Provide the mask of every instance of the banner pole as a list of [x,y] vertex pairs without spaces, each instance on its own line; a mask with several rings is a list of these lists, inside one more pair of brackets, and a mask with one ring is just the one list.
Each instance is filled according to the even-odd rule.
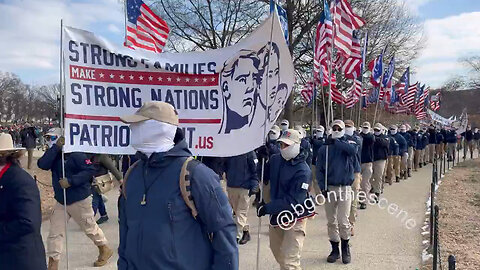
[[[63,55],[63,19],[61,19],[60,48],[60,100],[61,104],[60,105],[61,111],[60,118],[61,130],[62,136],[65,136],[64,131],[65,130],[64,125],[65,125],[63,116],[64,116],[64,78]],[[66,269],[69,270],[69,259],[68,238],[68,233],[67,226],[68,222],[66,198],[66,189],[63,189],[64,217],[65,232],[66,262]],[[62,178],[65,178],[65,169],[64,165],[65,161],[65,157],[63,147],[62,148],[61,154],[62,164]]]
[[[270,32],[270,37],[268,55],[267,72],[262,75],[267,77],[269,72],[270,56],[272,48],[273,30],[275,19],[279,19],[275,16],[277,16],[276,5],[272,15],[272,20]],[[258,217],[257,243],[257,251],[256,266],[256,270],[260,269],[259,263],[260,259],[260,232],[262,224],[262,218]],[[263,137],[265,148],[266,146],[266,133],[267,133],[266,129],[268,113],[268,80],[264,80],[266,83],[265,102],[266,110],[265,108],[264,131]],[[259,184],[260,198],[260,202],[263,202],[263,186],[264,180],[265,158],[262,158],[261,180]]]

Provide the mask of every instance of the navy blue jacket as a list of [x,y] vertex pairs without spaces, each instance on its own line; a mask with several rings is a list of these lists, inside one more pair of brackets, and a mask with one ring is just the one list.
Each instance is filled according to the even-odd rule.
[[259,162],[257,165],[257,174],[259,179],[261,179],[262,161],[262,160],[266,160],[264,162],[264,178],[263,180],[265,184],[268,184],[268,180],[270,178],[268,177],[270,165],[270,159],[273,155],[278,154],[280,154],[280,148],[278,143],[277,140],[268,140],[265,145],[262,146],[255,151],[259,160]]
[[255,153],[252,151],[242,155],[231,157],[225,159],[225,170],[227,182],[228,187],[250,189],[256,188],[258,184],[257,165],[258,161]]
[[477,132],[473,134],[474,140],[480,140],[480,132]]
[[387,160],[389,152],[389,138],[386,136],[382,134],[379,135],[375,135],[375,142],[373,146],[374,153],[374,157],[373,159],[374,161],[383,160]]
[[442,128],[441,133],[443,137],[443,143],[447,143],[446,139],[447,135],[447,130],[443,129]]
[[325,142],[325,137],[320,138],[312,137],[311,140],[312,147],[313,149],[312,164],[315,165],[317,161],[318,151]]
[[221,178],[224,172],[224,168],[223,164],[224,162],[224,158],[220,157],[206,157],[206,156],[201,158],[202,163],[203,163],[208,167],[214,171]]
[[[65,190],[67,198],[66,204],[68,205],[84,199],[91,195],[91,183],[96,172],[96,170],[93,164],[87,157],[85,153],[76,152],[65,155],[66,162],[65,163],[65,172],[67,180],[71,186]],[[50,147],[37,162],[38,167],[44,170],[51,170],[52,174],[52,184],[54,191],[54,197],[60,204],[64,204],[63,190],[59,183],[62,176],[62,169],[61,148],[54,144],[51,148]]]
[[461,136],[465,137],[466,141],[470,141],[473,140],[473,131],[471,130],[466,130],[465,132],[461,133]]
[[394,136],[390,134],[388,136],[390,144],[389,145],[389,156],[398,156],[399,154],[399,145],[396,140]]
[[301,140],[300,149],[301,147],[301,152],[304,152],[306,157],[306,161],[309,166],[312,164],[313,154],[311,145],[308,138],[302,138]]
[[417,132],[416,138],[416,142],[415,149],[419,150],[423,150],[425,148],[423,144],[424,134],[419,132],[418,134]]
[[424,133],[426,134],[423,134],[422,145],[423,145],[423,149],[425,149],[429,144],[429,139],[430,137],[428,133]]
[[361,133],[361,135],[363,139],[361,150],[361,163],[369,163],[373,162],[374,158],[374,151],[373,146],[374,148],[375,137],[373,134],[369,133],[365,134],[366,133]]
[[443,143],[444,139],[443,135],[441,134],[443,133],[437,132],[436,135],[436,144],[440,144]]
[[418,133],[412,130],[410,130],[406,132],[409,133],[412,141],[412,145],[411,146],[415,148],[417,147],[417,135]]
[[446,132],[446,139],[447,143],[456,143],[457,141],[456,132],[453,130]]
[[42,222],[39,191],[34,179],[25,171],[13,163],[5,172],[0,179],[0,269],[11,270],[9,269],[34,270],[42,270],[46,269],[45,251],[40,231],[41,223]]
[[327,173],[327,184],[333,186],[349,186],[353,183],[354,177],[354,165],[353,161],[356,154],[356,145],[347,141],[345,137],[339,139],[335,139],[333,144],[328,144],[328,172],[326,166],[326,157],[327,145],[325,144],[320,148],[317,160],[316,175],[319,187],[323,191],[325,191],[325,173]]
[[[191,194],[198,213],[196,220],[181,195],[179,180],[181,168],[187,157],[191,156],[185,141],[181,141],[167,152],[151,154],[150,158],[141,153],[136,153],[140,160],[125,181],[123,186],[124,190],[119,199],[119,228],[120,234],[118,270],[142,270],[169,269],[188,270],[192,269],[205,270],[238,270],[238,250],[236,240],[236,227],[232,217],[232,211],[227,198],[220,185],[218,175],[203,164],[199,164],[190,172]],[[146,205],[140,204],[144,195],[146,199]]]
[[354,167],[354,173],[361,173],[361,164],[362,144],[362,137],[361,137],[354,133],[352,136],[346,135],[345,136],[348,142],[349,140],[355,142],[356,154],[354,158],[353,157]]
[[408,147],[412,147],[414,146],[414,142],[412,138],[411,134],[410,134],[407,132],[399,132],[399,134],[403,136],[407,144],[407,150],[408,152]]
[[[296,157],[288,161],[282,158],[280,154],[273,155],[270,162],[269,180],[271,185],[270,193],[272,201],[265,205],[265,212],[270,215],[270,225],[277,225],[277,217],[279,213],[285,210],[288,210],[295,214],[295,210],[291,207],[298,204],[303,205],[308,197],[308,189],[312,182],[311,171],[306,162],[306,156],[302,152]],[[295,217],[300,218],[308,215],[307,210],[300,216]]]
[[436,144],[436,132],[435,130],[430,128],[429,130],[428,128],[428,134],[427,132],[429,140],[429,144]]
[[401,156],[408,151],[408,147],[407,142],[403,136],[399,133],[398,132],[394,135],[392,135],[395,139],[399,146],[399,154],[397,154]]

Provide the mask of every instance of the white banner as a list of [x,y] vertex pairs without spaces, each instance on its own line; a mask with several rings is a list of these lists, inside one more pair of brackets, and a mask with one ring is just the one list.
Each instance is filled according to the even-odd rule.
[[433,121],[434,121],[438,122],[443,125],[448,126],[452,125],[455,120],[451,116],[449,119],[445,118],[429,109],[427,109],[427,111],[431,117]]
[[154,54],[149,52],[137,51],[115,45],[89,32],[65,26],[63,45],[65,80],[65,119],[66,153],[75,151],[116,154],[134,154],[134,149],[130,147],[130,132],[128,126],[119,121],[120,116],[132,114],[146,101],[157,100],[168,102],[177,109],[188,146],[194,155],[209,156],[230,156],[242,154],[263,145],[265,132],[269,130],[282,110],[293,86],[294,80],[294,66],[277,16],[274,12],[260,27],[247,38],[232,46],[215,50],[177,54],[173,53]]

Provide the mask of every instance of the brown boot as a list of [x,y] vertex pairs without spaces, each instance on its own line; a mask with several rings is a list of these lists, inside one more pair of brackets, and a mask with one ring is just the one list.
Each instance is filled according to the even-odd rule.
[[106,245],[101,245],[103,246],[98,246],[99,251],[99,255],[97,261],[94,262],[94,266],[97,267],[104,266],[112,256],[113,255],[113,251]]
[[49,257],[48,266],[48,270],[58,270],[59,261],[57,260],[55,260],[51,257]]

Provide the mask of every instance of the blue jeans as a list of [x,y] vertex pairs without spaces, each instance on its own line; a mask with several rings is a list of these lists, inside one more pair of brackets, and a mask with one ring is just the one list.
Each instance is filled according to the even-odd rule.
[[106,209],[102,196],[94,190],[92,190],[93,197],[92,204],[93,211],[95,216],[98,210],[101,216],[106,216],[107,214]]

